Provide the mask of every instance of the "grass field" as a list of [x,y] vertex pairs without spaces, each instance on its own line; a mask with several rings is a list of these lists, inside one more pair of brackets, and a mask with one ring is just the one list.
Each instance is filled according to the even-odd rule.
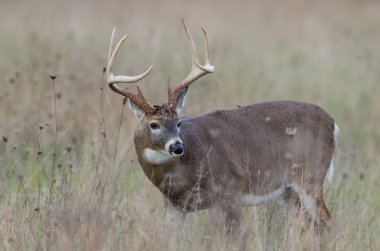
[[[333,184],[325,183],[326,202],[334,217],[334,224],[331,230],[319,237],[302,231],[298,220],[276,214],[270,246],[274,250],[380,250],[380,155],[380,101],[377,97],[380,92],[380,1],[368,0],[309,1],[305,0],[217,1],[79,1],[21,1],[1,0],[0,8],[0,250],[166,250],[168,246],[164,220],[165,210],[162,196],[144,175],[136,159],[132,136],[137,122],[129,108],[122,105],[122,98],[108,89],[103,76],[112,28],[116,25],[118,38],[128,32],[130,36],[118,59],[117,72],[134,75],[141,72],[154,62],[153,72],[140,84],[145,95],[153,103],[165,103],[167,82],[174,86],[188,73],[190,65],[190,53],[180,19],[185,18],[200,49],[203,42],[200,26],[206,27],[211,41],[211,56],[216,69],[215,73],[203,78],[191,87],[184,112],[189,115],[198,115],[214,110],[270,100],[289,99],[318,104],[334,117],[341,130]],[[240,242],[231,242],[223,234],[213,210],[192,214],[188,218],[177,248],[183,250],[265,250],[266,205],[244,209],[242,229],[245,234]],[[48,75],[58,73],[54,82]]]

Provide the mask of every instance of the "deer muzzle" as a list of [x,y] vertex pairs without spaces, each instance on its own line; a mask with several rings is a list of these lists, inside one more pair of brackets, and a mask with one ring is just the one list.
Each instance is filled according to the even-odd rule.
[[179,156],[183,154],[184,152],[184,146],[180,138],[174,138],[176,139],[172,139],[167,142],[165,147],[168,152],[172,155],[177,155]]
[[184,147],[182,143],[177,142],[177,143],[170,145],[169,149],[169,153],[173,155],[182,155],[184,151]]

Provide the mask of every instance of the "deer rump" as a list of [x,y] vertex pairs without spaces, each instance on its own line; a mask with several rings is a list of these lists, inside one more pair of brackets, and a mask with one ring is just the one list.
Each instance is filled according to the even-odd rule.
[[189,212],[208,208],[219,202],[232,201],[238,205],[249,206],[282,196],[286,188],[290,187],[294,190],[301,190],[305,187],[307,194],[318,196],[322,194],[322,185],[334,153],[335,144],[334,135],[334,121],[326,112],[316,105],[287,101],[277,101],[252,105],[233,110],[219,110],[200,116],[183,120],[180,135],[185,148],[184,155],[166,167],[153,166],[141,159],[140,163],[147,175],[152,181],[177,209],[183,212]]

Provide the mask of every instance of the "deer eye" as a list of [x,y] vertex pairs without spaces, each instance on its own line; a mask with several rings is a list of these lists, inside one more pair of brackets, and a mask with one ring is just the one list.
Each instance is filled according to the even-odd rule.
[[151,129],[159,129],[160,128],[159,124],[155,122],[151,122],[149,126],[150,126]]
[[178,122],[177,127],[180,127],[181,126],[181,122]]

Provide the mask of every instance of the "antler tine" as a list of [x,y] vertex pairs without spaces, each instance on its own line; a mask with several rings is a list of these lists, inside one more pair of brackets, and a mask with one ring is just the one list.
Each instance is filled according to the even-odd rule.
[[197,50],[195,44],[195,43],[191,34],[183,18],[182,21],[182,22],[188,38],[190,44],[192,57],[192,67],[193,67],[200,64],[199,61],[198,55],[197,54]]
[[[107,65],[110,61],[111,55],[113,46],[113,42],[116,29],[116,26],[115,26],[112,31],[110,43],[109,48],[107,61]],[[107,69],[108,71],[108,66]]]
[[108,55],[107,74],[107,81],[111,89],[116,92],[128,98],[137,104],[147,112],[152,113],[155,109],[149,105],[138,86],[137,85],[138,90],[138,94],[133,94],[128,90],[120,87],[115,83],[134,83],[144,78],[151,70],[153,66],[152,64],[144,73],[136,76],[113,75],[112,70],[115,59],[119,51],[121,46],[129,35],[123,36],[112,51],[114,37],[115,33],[116,27],[115,27],[112,32],[111,38]]
[[115,59],[119,52],[121,46],[128,37],[128,35],[126,35],[120,39],[112,53],[113,54],[110,53],[112,49],[111,46],[112,46],[115,29],[114,29],[112,34],[110,47],[109,52],[109,56],[107,69],[107,73],[108,83],[133,83],[138,81],[145,77],[151,70],[153,66],[153,64],[143,73],[139,75],[135,76],[128,76],[120,75],[114,76],[112,72],[112,70]]
[[195,44],[192,36],[183,18],[182,20],[183,25],[187,35],[190,45],[192,56],[192,65],[191,70],[187,77],[182,81],[180,83],[178,87],[176,87],[174,91],[168,90],[169,96],[169,103],[175,106],[179,95],[191,84],[198,79],[204,75],[214,72],[214,67],[215,66],[211,65],[209,56],[210,54],[209,41],[206,30],[201,26],[205,39],[205,65],[200,65]]
[[[205,39],[205,67],[203,67],[203,70],[207,71],[211,73],[214,72],[214,67],[211,65],[209,56],[210,54],[209,41],[208,37],[207,32],[203,27],[200,28],[202,29]],[[201,65],[198,65],[198,67],[201,67]]]

